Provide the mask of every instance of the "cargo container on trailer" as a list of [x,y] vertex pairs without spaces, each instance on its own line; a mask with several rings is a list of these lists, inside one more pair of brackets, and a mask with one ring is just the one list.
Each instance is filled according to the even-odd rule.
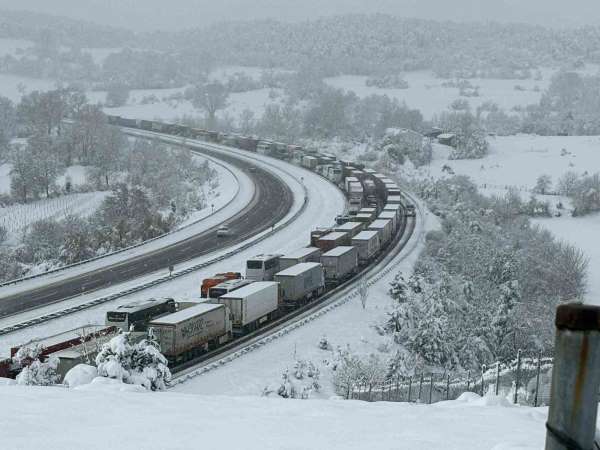
[[279,261],[280,271],[288,268],[294,265],[306,262],[320,262],[321,250],[317,247],[305,247],[293,251],[286,254],[280,257]]
[[340,246],[323,254],[321,257],[321,264],[323,265],[326,282],[339,282],[349,277],[356,272],[358,265],[358,251],[356,247],[350,246]]
[[[365,224],[361,222],[352,221],[348,221],[336,227],[334,231],[339,232],[347,233],[352,238],[365,229]],[[352,216],[353,219],[356,216]]]
[[283,303],[292,304],[302,303],[306,300],[318,296],[324,291],[325,283],[323,266],[319,263],[302,263],[289,268],[276,274],[275,279],[279,284]]
[[161,351],[171,364],[183,362],[231,339],[232,332],[229,309],[224,305],[206,303],[188,308],[152,321],[149,324],[160,346]]
[[359,259],[360,263],[365,263],[369,261],[377,254],[380,249],[380,245],[379,234],[377,231],[364,231],[355,236],[352,240],[352,245],[356,247],[358,251]]
[[385,210],[381,213],[380,213],[377,219],[380,220],[391,220],[392,222],[392,235],[393,233],[394,235],[398,228],[399,222],[397,215],[394,211],[385,211]]
[[390,219],[379,219],[374,221],[368,226],[367,230],[371,230],[379,232],[380,243],[382,247],[386,245],[391,241],[393,233],[393,221]]
[[351,237],[348,233],[342,232],[332,232],[323,236],[322,236],[317,240],[316,245],[322,252],[326,252],[338,246],[343,245],[349,245]]
[[277,282],[267,281],[262,282],[256,282],[232,292],[224,295],[219,298],[219,303],[227,306],[231,313],[233,330],[236,334],[254,329],[267,321],[275,315],[279,306],[279,286]]

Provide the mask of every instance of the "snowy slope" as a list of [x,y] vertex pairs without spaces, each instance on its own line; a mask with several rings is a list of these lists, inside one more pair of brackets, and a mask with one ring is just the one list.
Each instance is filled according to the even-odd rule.
[[2,435],[3,448],[28,450],[42,448],[49,450],[85,448],[90,450],[112,448],[121,450],[208,449],[241,448],[248,450],[290,450],[319,449],[369,450],[388,449],[427,450],[436,448],[448,450],[521,450],[543,448],[547,410],[543,408],[514,407],[499,399],[468,396],[462,401],[441,402],[432,406],[400,403],[370,403],[354,401],[290,400],[263,398],[185,395],[172,393],[150,393],[122,392],[114,385],[88,385],[82,390],[9,386],[0,386]]

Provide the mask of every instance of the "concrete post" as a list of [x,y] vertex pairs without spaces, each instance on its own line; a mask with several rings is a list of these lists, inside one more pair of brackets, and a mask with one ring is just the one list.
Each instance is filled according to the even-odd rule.
[[547,424],[546,450],[593,450],[594,444],[598,404],[598,390],[600,386],[600,307],[576,304],[558,306],[556,317],[555,357],[552,378],[551,399]]

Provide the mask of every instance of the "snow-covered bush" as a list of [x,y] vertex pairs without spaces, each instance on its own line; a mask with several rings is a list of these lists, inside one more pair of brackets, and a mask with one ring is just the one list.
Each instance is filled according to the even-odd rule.
[[[282,374],[282,381],[276,393],[281,397],[295,399],[307,399],[311,397],[312,391],[320,391],[319,377],[320,373],[319,370],[311,361],[297,360],[294,365],[291,371],[287,368]],[[267,389],[264,393],[268,393]]]
[[321,350],[330,350],[331,348],[331,347],[328,340],[326,336],[325,335],[321,337],[321,338],[318,345]]
[[95,359],[99,376],[117,379],[129,384],[143,385],[146,389],[157,390],[165,389],[166,383],[170,380],[171,375],[166,358],[161,354],[157,344],[152,338],[135,343],[131,342],[130,333],[123,333],[111,339],[108,343],[104,344],[102,349]]
[[58,358],[54,357],[48,358],[45,362],[41,362],[39,358],[44,348],[38,343],[31,343],[21,347],[13,358],[13,362],[22,369],[15,379],[18,385],[40,385],[45,386],[57,383],[59,378],[57,374],[57,370],[59,362]]
[[98,375],[98,371],[96,367],[86,364],[78,364],[67,372],[63,380],[63,384],[64,384],[71,388],[91,383]]

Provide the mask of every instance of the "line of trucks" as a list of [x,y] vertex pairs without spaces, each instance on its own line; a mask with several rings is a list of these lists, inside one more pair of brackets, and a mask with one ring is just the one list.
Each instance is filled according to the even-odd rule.
[[[78,334],[79,341],[65,338],[59,345],[60,337],[45,338],[53,342],[52,354],[61,360],[59,369],[62,374],[81,361],[81,346],[88,340],[106,340],[118,330],[130,331],[141,339],[147,336],[148,328],[152,330],[171,366],[174,367],[236,338],[251,332],[286,313],[313,300],[351,278],[372,261],[390,244],[408,216],[414,215],[414,207],[405,203],[396,182],[359,164],[338,160],[332,155],[308,153],[298,146],[273,145],[257,139],[249,146],[247,138],[209,132],[195,133],[188,127],[158,123],[153,121],[133,121],[109,115],[109,122],[116,125],[187,136],[236,146],[243,149],[267,154],[294,162],[323,176],[343,189],[348,199],[348,213],[337,218],[335,226],[311,230],[309,246],[286,254],[259,255],[246,262],[245,277],[239,272],[220,273],[201,282],[200,298],[177,302],[173,299],[150,299],[128,303],[106,313],[105,327],[98,326],[83,338]],[[10,361],[0,359],[0,377],[9,374]],[[12,357],[19,347],[11,349]]]

